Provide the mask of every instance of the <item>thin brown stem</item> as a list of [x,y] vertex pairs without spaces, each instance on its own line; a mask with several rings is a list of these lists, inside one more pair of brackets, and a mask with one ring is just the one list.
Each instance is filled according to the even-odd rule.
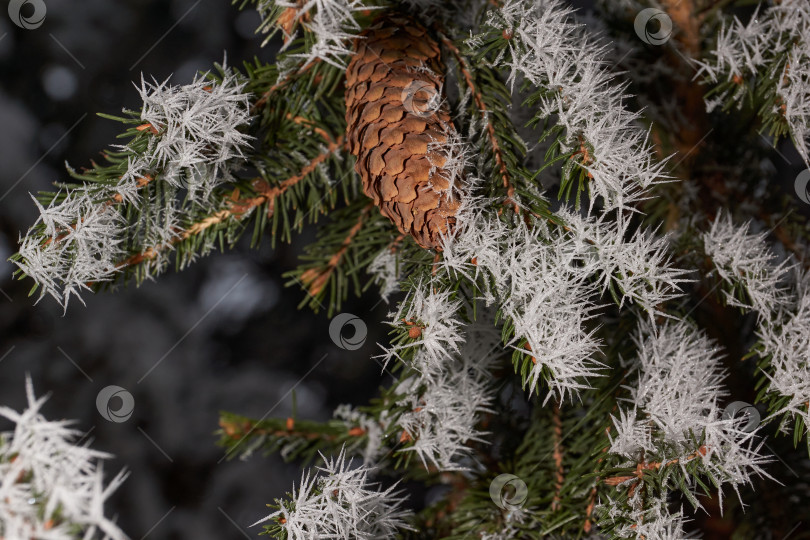
[[272,86],[266,91],[262,95],[254,104],[250,111],[254,113],[264,106],[272,94],[281,88],[290,81],[293,77],[298,76],[306,72],[319,62],[319,58],[312,61],[306,64],[293,73],[289,75]]
[[274,186],[259,177],[253,181],[253,187],[258,196],[241,198],[238,187],[229,196],[229,207],[221,210],[191,225],[183,230],[178,230],[176,236],[170,241],[158,246],[148,247],[141,252],[132,256],[118,264],[119,269],[135,265],[148,260],[153,260],[163,251],[183,241],[231,218],[239,220],[251,211],[264,203],[268,203],[268,216],[273,215],[275,199],[298,183],[315,169],[343,145],[342,136],[329,145],[327,151],[318,155],[297,174]]
[[551,507],[552,512],[560,509],[562,488],[564,481],[563,453],[562,440],[562,424],[559,404],[555,404],[553,408],[552,420],[553,424],[553,435],[554,443],[553,456],[556,468],[555,485],[555,491]]
[[507,198],[505,202],[512,205],[516,213],[520,214],[520,208],[514,199],[515,192],[501,148],[496,135],[494,126],[489,120],[487,113],[488,110],[481,94],[478,90],[474,82],[472,74],[467,63],[454,43],[442,34],[441,38],[446,47],[453,53],[466,84],[471,91],[475,103],[482,117],[486,123],[486,131],[492,147],[495,160],[498,166],[503,181],[503,185],[507,190]]
[[[295,423],[293,418],[288,418],[286,424],[286,429],[271,429],[257,428],[255,424],[249,421],[237,422],[228,421],[221,419],[219,423],[225,434],[233,439],[241,439],[248,434],[267,435],[274,437],[297,437],[312,440],[319,439],[329,441],[337,440],[338,436],[329,434],[299,430],[295,430]],[[366,432],[363,428],[357,427],[348,429],[347,434],[355,437],[364,435]]]
[[302,273],[300,278],[302,282],[308,289],[310,296],[316,296],[323,288],[340,263],[343,257],[354,239],[362,228],[363,224],[375,204],[369,202],[360,213],[356,223],[350,230],[338,249],[332,256],[324,267],[312,268]]

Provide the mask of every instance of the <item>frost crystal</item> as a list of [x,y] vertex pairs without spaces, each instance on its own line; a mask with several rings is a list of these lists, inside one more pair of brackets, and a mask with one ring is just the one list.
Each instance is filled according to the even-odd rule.
[[486,217],[473,208],[458,215],[458,231],[454,238],[446,240],[442,263],[448,272],[456,272],[473,279],[484,273],[483,283],[493,283],[493,289],[483,291],[487,302],[498,302],[504,313],[514,324],[515,334],[508,346],[522,349],[536,359],[527,383],[534,392],[543,367],[551,373],[549,383],[560,397],[587,387],[583,380],[598,373],[598,363],[592,357],[598,350],[599,341],[583,325],[593,317],[595,288],[586,282],[588,270],[577,269],[571,264],[577,259],[573,250],[565,250],[564,241],[546,241],[543,235],[550,234],[540,225],[531,230],[521,222],[510,230],[500,219]]
[[723,291],[727,301],[730,305],[756,310],[760,317],[771,318],[775,315],[777,310],[784,306],[788,300],[785,287],[780,283],[790,269],[785,261],[778,265],[774,264],[775,255],[771,253],[765,240],[766,234],[753,235],[749,233],[749,223],[737,228],[733,223],[729,214],[718,214],[709,232],[703,235],[705,253],[711,258],[720,278],[733,286],[738,285],[744,288],[750,303],[742,302],[727,291]]
[[758,8],[748,23],[744,24],[735,16],[729,24],[723,23],[711,59],[696,62],[700,67],[699,73],[713,83],[732,81],[736,83],[729,89],[725,89],[706,103],[709,111],[718,105],[728,103],[742,107],[748,91],[740,91],[740,85],[748,85],[748,77],[776,80],[776,91],[777,99],[772,112],[779,116],[783,116],[789,127],[797,149],[806,163],[810,165],[810,62],[810,4],[804,0],[784,0],[762,11]]
[[690,540],[698,537],[685,533],[684,527],[688,520],[683,515],[681,511],[672,514],[669,510],[668,495],[666,491],[659,495],[643,500],[641,494],[642,490],[636,490],[633,496],[625,503],[609,499],[598,507],[597,511],[607,515],[609,519],[620,524],[615,530],[616,538],[629,538],[641,540],[651,539],[662,540]]
[[48,421],[39,412],[47,398],[35,398],[30,378],[26,384],[28,408],[20,413],[6,407],[0,407],[0,415],[16,424],[13,432],[0,434],[0,538],[13,539],[45,538],[55,540],[74,540],[78,536],[88,540],[98,538],[113,540],[122,540],[126,537],[115,524],[104,516],[103,504],[128,476],[121,472],[105,487],[103,483],[103,472],[99,460],[112,456],[77,445],[73,442],[81,432],[68,428],[70,421]]
[[485,369],[489,363],[485,351],[474,352],[465,347],[465,354],[457,359],[448,359],[444,373],[407,380],[398,388],[406,395],[397,404],[409,409],[397,420],[397,425],[402,428],[406,439],[413,439],[413,445],[403,449],[417,454],[426,467],[431,464],[441,470],[464,470],[461,460],[470,452],[467,444],[473,441],[483,441],[484,434],[476,428],[480,414],[488,411],[492,400],[488,373]]
[[[55,197],[46,208],[35,201],[40,212],[40,218],[20,241],[21,245],[17,265],[41,287],[41,295],[50,294],[66,309],[71,296],[78,297],[82,289],[89,289],[91,284],[114,279],[126,254],[122,248],[124,241],[133,240],[149,247],[169,245],[177,238],[181,223],[181,216],[174,197],[178,189],[185,188],[190,199],[202,204],[215,186],[229,179],[233,161],[244,157],[243,151],[250,138],[238,130],[249,121],[248,95],[242,92],[245,83],[237,81],[225,68],[225,79],[219,84],[198,76],[191,84],[179,87],[142,82],[140,91],[143,102],[141,118],[155,133],[150,135],[147,150],[141,154],[125,147],[129,154],[126,172],[114,184],[94,183],[75,188],[63,197]],[[138,206],[140,223],[131,227],[139,236],[128,238],[126,221],[120,207],[125,204]],[[149,196],[143,188],[156,178],[167,183],[158,196]],[[146,265],[165,265],[165,256],[155,251]]]
[[337,458],[325,459],[325,466],[317,468],[323,475],[316,476],[304,471],[298,490],[293,489],[290,502],[277,500],[280,509],[257,522],[261,523],[271,520],[278,520],[290,540],[335,539],[369,540],[394,539],[398,529],[408,528],[405,521],[410,512],[399,508],[404,500],[394,486],[383,491],[377,484],[369,483],[368,475],[374,470],[364,466],[351,469],[342,450]]
[[769,364],[773,370],[772,374],[765,373],[770,380],[770,390],[788,398],[781,403],[781,407],[774,412],[774,416],[786,413],[801,416],[805,426],[810,426],[810,363],[808,356],[810,346],[810,278],[807,273],[798,276],[798,301],[795,309],[773,324],[761,324],[757,334],[762,346],[761,355],[769,358]]
[[573,240],[576,251],[595,268],[602,285],[602,295],[612,286],[621,297],[620,306],[626,301],[634,303],[652,315],[658,313],[657,305],[680,296],[679,286],[684,280],[685,271],[670,267],[668,238],[664,236],[657,237],[652,233],[640,229],[629,235],[630,221],[624,218],[612,222],[603,217],[583,217],[564,208],[556,213],[565,221]]
[[[395,393],[401,396],[397,404],[407,410],[395,421],[403,431],[402,437],[414,442],[402,450],[415,452],[426,466],[430,464],[442,470],[463,470],[462,460],[469,454],[468,442],[482,441],[483,434],[476,427],[480,414],[489,410],[492,400],[489,369],[491,365],[493,352],[500,351],[500,335],[493,325],[479,322],[464,325],[459,315],[462,306],[460,301],[451,299],[448,291],[434,290],[438,285],[431,283],[423,283],[413,289],[394,317],[394,324],[404,325],[406,321],[418,325],[421,332],[420,337],[406,344],[388,347],[382,357],[387,361],[393,358],[402,359],[401,355],[410,349],[414,355],[406,362],[416,373],[399,383]],[[480,318],[492,320],[492,314],[482,310]]]
[[462,302],[450,298],[450,291],[433,292],[430,283],[418,285],[411,290],[408,297],[401,305],[394,318],[394,324],[399,324],[403,321],[417,325],[422,329],[419,338],[406,344],[388,348],[382,357],[386,363],[394,358],[401,359],[399,351],[416,347],[420,348],[411,367],[423,374],[439,373],[443,371],[447,360],[460,351],[459,346],[465,341],[461,330],[462,324],[457,315]]
[[238,130],[249,122],[249,95],[242,92],[246,83],[227,71],[222,83],[215,83],[199,74],[190,85],[170,86],[166,82],[149,84],[142,78],[139,91],[143,102],[141,120],[154,128],[157,132],[150,140],[150,145],[145,157],[149,165],[160,169],[160,177],[175,187],[185,187],[192,198],[200,192],[204,197],[222,180],[220,173],[226,162],[236,158],[244,159],[243,150],[252,138]]
[[[263,20],[259,28],[269,32],[272,27],[267,23],[272,9],[275,6],[294,10],[296,19],[315,37],[315,42],[306,53],[291,55],[295,58],[304,58],[306,65],[316,60],[320,60],[342,69],[345,68],[344,57],[352,52],[349,42],[354,39],[361,29],[355,18],[355,13],[374,8],[363,4],[363,0],[308,0],[302,1],[262,0],[257,7]],[[293,42],[294,36],[287,36],[285,47]]]
[[117,262],[123,252],[120,247],[124,237],[124,219],[113,205],[93,202],[88,193],[80,191],[68,192],[61,202],[52,201],[47,208],[34,201],[40,212],[40,216],[27,235],[20,238],[20,259],[16,263],[24,273],[34,279],[41,289],[40,298],[47,293],[54,297],[66,311],[71,296],[75,296],[82,302],[79,292],[91,283],[111,280],[117,272]]
[[[721,483],[729,483],[736,492],[739,485],[750,483],[752,475],[769,477],[762,466],[770,460],[759,452],[764,442],[755,445],[756,431],[746,433],[741,425],[742,418],[724,418],[718,401],[726,395],[722,383],[725,377],[715,346],[703,333],[685,321],[666,322],[660,329],[644,324],[635,338],[638,354],[635,366],[639,372],[637,383],[630,389],[629,406],[613,419],[616,432],[612,434],[610,452],[626,456],[633,462],[642,459],[648,462],[657,461],[663,466],[678,466],[688,480],[694,475],[687,472],[687,464],[698,459],[702,470]],[[719,491],[719,501],[723,494]]]
[[390,296],[399,291],[400,279],[400,271],[396,253],[387,248],[380,252],[368,266],[368,272],[374,277],[375,281],[380,282],[381,286],[380,295],[387,304]]
[[616,209],[633,211],[630,204],[644,198],[649,187],[667,177],[663,173],[665,162],[655,160],[647,134],[636,125],[640,115],[624,108],[624,86],[615,83],[603,59],[604,49],[589,38],[581,25],[572,20],[573,11],[557,0],[505,0],[501,9],[490,11],[488,25],[514,34],[508,43],[510,54],[504,65],[511,71],[507,82],[513,87],[520,75],[538,88],[550,89],[539,99],[537,115],[541,118],[554,116],[567,134],[567,150],[576,150],[590,144],[588,162],[584,166],[592,179],[588,184],[591,190],[591,209],[597,197],[603,198],[606,210]]

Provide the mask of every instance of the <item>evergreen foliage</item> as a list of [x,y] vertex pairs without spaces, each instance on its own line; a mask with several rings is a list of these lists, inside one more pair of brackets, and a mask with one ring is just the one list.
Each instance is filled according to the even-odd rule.
[[[234,3],[263,15],[258,31],[284,43],[274,62],[256,59],[237,69],[224,63],[186,86],[141,82],[142,108],[111,119],[122,124],[123,143],[106,152],[104,163],[69,172],[74,180],[36,198],[42,217],[24,236],[13,260],[43,296],[48,293],[64,306],[81,291],[152,279],[172,266],[179,270],[215,249],[232,248],[247,230],[254,241],[287,242],[307,224],[322,224],[288,283],[302,288],[302,304],[334,314],[349,295],[377,284],[384,299],[396,299],[389,340],[378,358],[396,379],[370,404],[342,405],[326,423],[296,417],[253,420],[228,411],[220,419],[221,442],[230,457],[279,452],[284,458],[315,466],[264,521],[265,533],[275,538],[689,538],[727,508],[738,538],[776,537],[789,531],[761,492],[784,493],[796,521],[810,519],[810,494],[806,488],[810,442],[810,293],[807,253],[808,230],[796,199],[774,195],[773,151],[759,136],[790,137],[808,166],[810,91],[810,6],[803,0],[780,0],[747,10],[745,0],[601,1],[593,17],[583,17],[561,0],[243,0]],[[347,143],[344,71],[365,28],[388,9],[419,17],[440,45],[446,69],[445,98],[456,134],[442,148],[460,197],[455,226],[437,250],[425,250],[382,215],[366,195]],[[655,45],[633,28],[644,8],[672,22],[676,32]],[[762,422],[753,427],[726,407],[745,398],[762,412]],[[805,473],[803,483],[772,476],[770,466],[779,457]],[[407,500],[408,485],[438,488],[430,500]],[[743,373],[749,388],[728,388],[728,373]]]

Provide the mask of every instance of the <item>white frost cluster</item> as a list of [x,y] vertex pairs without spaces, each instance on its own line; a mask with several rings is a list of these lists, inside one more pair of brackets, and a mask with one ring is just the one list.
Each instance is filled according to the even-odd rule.
[[[361,28],[355,19],[355,13],[374,8],[368,6],[361,0],[308,0],[302,1],[262,0],[257,7],[263,20],[259,28],[271,29],[266,21],[274,5],[280,7],[295,10],[295,16],[306,29],[314,35],[315,42],[306,53],[292,56],[305,59],[305,65],[317,60],[321,60],[341,69],[345,68],[345,57],[353,52],[349,42],[358,36]],[[296,36],[287,36],[285,47],[291,43]]]
[[[427,467],[429,463],[441,470],[464,470],[463,461],[469,453],[468,443],[483,440],[484,434],[477,429],[481,414],[488,411],[493,399],[490,386],[492,354],[500,348],[500,336],[491,321],[463,324],[459,316],[460,301],[452,300],[448,291],[434,290],[434,283],[424,283],[413,289],[395,317],[395,324],[404,325],[403,320],[419,324],[422,336],[406,344],[388,348],[382,356],[386,359],[399,358],[404,349],[416,348],[410,366],[416,373],[401,382],[395,390],[401,397],[397,404],[407,410],[397,418],[396,423],[406,438],[414,442],[404,450],[415,452]],[[487,319],[487,314],[479,312],[480,321]]]
[[797,301],[795,306],[785,312],[782,318],[772,323],[761,324],[757,331],[757,336],[762,346],[761,354],[768,357],[773,373],[768,375],[770,382],[769,389],[788,398],[772,416],[777,416],[785,413],[801,416],[806,427],[810,425],[810,274],[804,273],[797,276]]
[[[140,91],[143,102],[141,119],[158,133],[150,136],[146,152],[130,157],[126,173],[114,185],[92,184],[70,191],[60,203],[52,202],[45,208],[37,202],[40,218],[20,241],[20,259],[15,261],[22,271],[36,281],[42,293],[51,295],[66,309],[71,295],[80,299],[79,292],[94,283],[113,280],[126,254],[121,247],[130,231],[138,231],[141,236],[131,239],[145,248],[169,246],[177,239],[182,213],[174,196],[183,187],[191,200],[203,204],[213,188],[229,178],[233,162],[242,158],[250,137],[238,131],[249,121],[248,95],[243,93],[245,82],[239,82],[226,68],[223,83],[216,83],[197,76],[192,84],[178,87],[142,82]],[[139,223],[129,225],[119,209],[121,204],[139,205]],[[146,179],[165,182],[166,189],[155,196],[149,196],[142,183]],[[155,265],[166,264],[164,252],[157,249],[147,263]]]
[[14,261],[24,273],[34,279],[40,288],[40,299],[46,294],[52,295],[66,310],[71,296],[76,296],[81,302],[80,291],[89,288],[90,283],[108,281],[114,277],[122,252],[120,245],[125,235],[125,221],[113,204],[95,203],[87,192],[74,191],[68,193],[61,203],[52,202],[46,208],[33,199],[41,214],[27,235],[20,237],[20,260]]
[[545,368],[551,375],[549,383],[560,399],[589,387],[586,379],[598,375],[601,365],[596,358],[601,348],[592,321],[598,307],[596,300],[612,287],[622,303],[635,303],[652,314],[657,312],[657,305],[678,295],[683,272],[669,267],[666,239],[638,232],[628,238],[626,221],[613,222],[597,217],[582,217],[564,208],[557,213],[567,224],[567,230],[549,228],[538,222],[531,229],[520,221],[513,227],[496,218],[486,216],[478,209],[471,206],[459,212],[456,235],[446,240],[441,264],[451,273],[456,273],[482,284],[484,300],[490,303],[497,303],[515,326],[515,337],[508,345],[524,350],[536,361],[527,378],[532,392]]
[[710,59],[698,63],[700,67],[699,73],[713,83],[737,80],[737,84],[707,101],[708,111],[731,100],[741,108],[748,94],[741,90],[751,76],[777,79],[776,92],[780,99],[773,112],[784,116],[791,130],[794,142],[803,159],[810,165],[810,53],[810,4],[805,0],[784,0],[766,9],[758,8],[747,24],[743,24],[736,16],[721,28],[716,46]]
[[[666,466],[679,466],[687,479],[693,476],[687,472],[687,464],[699,459],[702,470],[715,478],[722,484],[729,483],[736,492],[739,486],[749,483],[752,475],[768,476],[762,467],[769,460],[759,452],[763,443],[755,444],[756,430],[747,433],[740,424],[744,418],[724,418],[718,401],[726,395],[723,385],[725,376],[715,344],[699,330],[684,321],[666,322],[659,328],[643,323],[635,339],[638,351],[634,366],[638,371],[637,384],[631,388],[627,406],[621,408],[618,417],[613,417],[615,431],[610,434],[611,441],[610,452],[627,457],[631,464],[643,459],[647,462],[657,461]],[[722,503],[722,490],[717,494]],[[702,443],[698,448],[695,437]]]
[[369,482],[368,476],[374,470],[364,466],[351,469],[351,461],[346,460],[344,450],[337,458],[325,459],[325,466],[317,469],[323,474],[314,476],[309,472],[303,472],[301,483],[297,490],[293,489],[291,502],[277,501],[281,508],[253,525],[276,519],[284,529],[289,540],[333,539],[338,540],[371,540],[394,539],[399,529],[408,528],[406,522],[409,512],[400,508],[403,500],[400,493],[395,491],[395,485],[383,491],[377,484]]
[[403,450],[415,452],[427,468],[431,464],[441,471],[464,470],[463,460],[469,453],[468,443],[483,442],[485,434],[476,427],[482,413],[488,412],[492,399],[489,374],[486,370],[489,364],[485,355],[473,356],[473,351],[467,351],[471,356],[455,359],[448,359],[446,371],[430,377],[413,377],[400,384],[397,389],[403,396],[396,405],[407,407],[407,411],[398,418],[397,424],[414,443]]
[[[561,397],[587,387],[583,379],[597,375],[600,364],[592,358],[599,349],[599,341],[583,325],[594,317],[595,305],[592,298],[596,290],[586,282],[587,272],[580,271],[573,263],[577,257],[573,250],[566,251],[563,241],[546,241],[540,224],[531,231],[521,222],[511,228],[496,217],[488,217],[473,209],[459,214],[457,234],[446,241],[441,262],[450,273],[458,273],[483,284],[483,295],[488,304],[498,303],[515,326],[515,335],[509,346],[520,349],[526,341],[536,362],[528,377],[530,392],[534,391],[544,366],[551,374],[550,386]],[[488,289],[490,281],[494,282],[494,290]]]
[[394,317],[394,324],[400,324],[405,321],[417,325],[422,329],[419,338],[404,345],[397,345],[386,348],[382,357],[386,364],[394,358],[402,360],[399,352],[405,349],[420,348],[410,367],[425,375],[441,372],[444,368],[447,360],[460,351],[460,347],[464,342],[462,331],[463,324],[458,315],[462,301],[451,299],[451,292],[443,290],[433,291],[433,283],[420,283],[412,289]]
[[785,260],[778,264],[766,241],[766,233],[755,235],[749,232],[750,224],[736,227],[729,216],[719,216],[703,239],[706,252],[711,258],[720,277],[731,284],[743,287],[750,300],[750,304],[743,303],[724,291],[729,304],[758,311],[758,327],[756,332],[760,345],[759,355],[767,358],[773,373],[764,372],[770,381],[769,390],[788,399],[771,416],[786,414],[801,416],[806,426],[810,424],[810,341],[810,275]]
[[640,228],[630,234],[630,220],[622,218],[612,221],[603,217],[583,217],[564,208],[556,213],[567,225],[576,250],[595,268],[604,294],[613,283],[620,298],[620,306],[627,302],[639,306],[651,315],[659,314],[658,305],[682,295],[679,285],[686,281],[684,270],[672,268],[669,259],[669,238]]
[[582,26],[572,20],[573,10],[558,0],[505,0],[500,10],[490,10],[487,24],[512,34],[508,42],[508,57],[494,61],[511,69],[508,81],[512,87],[521,76],[538,88],[553,90],[538,101],[538,114],[542,117],[556,117],[556,123],[565,129],[567,151],[579,151],[583,143],[591,146],[588,163],[584,167],[593,178],[589,183],[592,195],[590,203],[592,209],[597,197],[602,197],[606,209],[632,210],[631,204],[644,198],[648,189],[664,177],[665,161],[656,160],[647,134],[638,126],[639,115],[624,108],[625,86],[616,84],[603,59],[606,50],[591,40]]
[[609,498],[597,507],[597,511],[606,514],[608,519],[620,523],[615,532],[616,538],[623,538],[643,540],[651,539],[660,540],[691,540],[699,537],[685,533],[685,525],[688,521],[681,511],[673,513],[668,508],[669,504],[667,492],[653,496],[646,494],[646,501],[642,497],[642,490],[636,490],[626,503],[621,503]]
[[775,20],[771,17],[772,13],[769,9],[764,14],[760,13],[761,5],[750,18],[749,24],[745,24],[735,15],[730,21],[723,21],[718,36],[716,46],[711,52],[713,58],[709,61],[696,61],[700,67],[699,74],[704,74],[717,83],[722,75],[727,75],[729,80],[735,76],[744,76],[748,74],[755,73],[767,64],[773,52],[784,52],[788,44],[780,35],[773,33]]
[[104,516],[103,507],[105,502],[127,477],[125,473],[120,473],[105,487],[103,483],[103,471],[99,461],[112,456],[73,443],[80,431],[67,428],[69,421],[47,421],[39,411],[47,398],[35,398],[30,378],[26,384],[28,408],[20,413],[6,407],[0,407],[0,415],[16,424],[13,432],[0,434],[0,538],[11,540],[35,539],[65,540],[102,538],[112,540],[122,540],[126,537],[115,524]]
[[389,248],[385,248],[376,256],[368,266],[367,271],[374,279],[374,281],[380,283],[380,295],[387,304],[391,295],[399,291],[400,275],[400,265],[397,259],[397,254]]
[[[781,103],[775,107],[777,113],[783,114],[790,128],[792,137],[796,147],[806,164],[810,165],[810,4],[802,2],[799,20],[801,24],[801,36],[788,55],[787,65],[784,76],[779,79],[776,91],[781,99]],[[795,4],[800,2],[784,2],[780,9],[785,10],[785,4]],[[792,17],[793,22],[798,21]]]
[[157,132],[149,141],[149,147],[143,159],[130,164],[130,175],[136,179],[158,168],[161,179],[176,187],[186,187],[191,198],[197,195],[207,196],[214,187],[223,181],[223,167],[228,161],[245,158],[243,151],[250,142],[251,137],[239,131],[250,119],[249,94],[244,93],[245,82],[226,70],[226,75],[221,83],[214,83],[202,75],[197,75],[192,83],[181,86],[170,86],[167,81],[148,83],[142,78],[139,91],[143,102],[140,120],[151,125]]
[[704,251],[711,259],[717,273],[721,279],[733,285],[742,286],[751,303],[742,302],[727,291],[723,291],[727,304],[758,312],[760,318],[773,318],[776,314],[789,300],[784,282],[784,278],[790,269],[786,261],[775,265],[776,256],[769,250],[766,240],[766,233],[754,235],[749,232],[750,224],[736,226],[728,213],[719,213],[708,232],[703,235]]

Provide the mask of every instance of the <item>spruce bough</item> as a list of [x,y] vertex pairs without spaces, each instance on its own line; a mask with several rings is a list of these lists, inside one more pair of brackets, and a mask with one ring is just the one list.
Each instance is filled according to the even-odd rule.
[[[263,449],[314,466],[261,523],[274,538],[685,538],[722,526],[739,538],[782,537],[798,522],[810,519],[807,484],[775,472],[777,458],[806,480],[810,470],[810,291],[807,252],[808,229],[795,197],[780,196],[763,134],[792,140],[806,164],[810,101],[810,7],[804,0],[765,2],[752,14],[741,1],[599,1],[588,24],[561,0],[402,0],[243,0],[238,7],[258,9],[268,40],[280,34],[283,46],[273,63],[258,59],[238,69],[223,64],[186,86],[141,82],[142,108],[111,119],[122,123],[124,143],[106,152],[105,163],[70,173],[73,180],[35,198],[42,216],[23,237],[13,260],[39,291],[64,305],[81,293],[156,276],[173,265],[179,270],[214,249],[229,249],[249,230],[254,244],[289,240],[308,223],[328,220],[289,281],[304,286],[303,303],[337,312],[349,293],[377,283],[384,298],[397,301],[390,318],[391,338],[378,357],[397,378],[372,403],[340,406],[328,423],[296,418],[256,420],[228,412],[220,417],[221,443],[232,457]],[[672,35],[635,33],[648,9],[672,22]],[[753,425],[727,405],[750,400],[762,417]],[[429,500],[418,499],[400,481],[443,488]],[[731,372],[747,386],[730,388]]]

